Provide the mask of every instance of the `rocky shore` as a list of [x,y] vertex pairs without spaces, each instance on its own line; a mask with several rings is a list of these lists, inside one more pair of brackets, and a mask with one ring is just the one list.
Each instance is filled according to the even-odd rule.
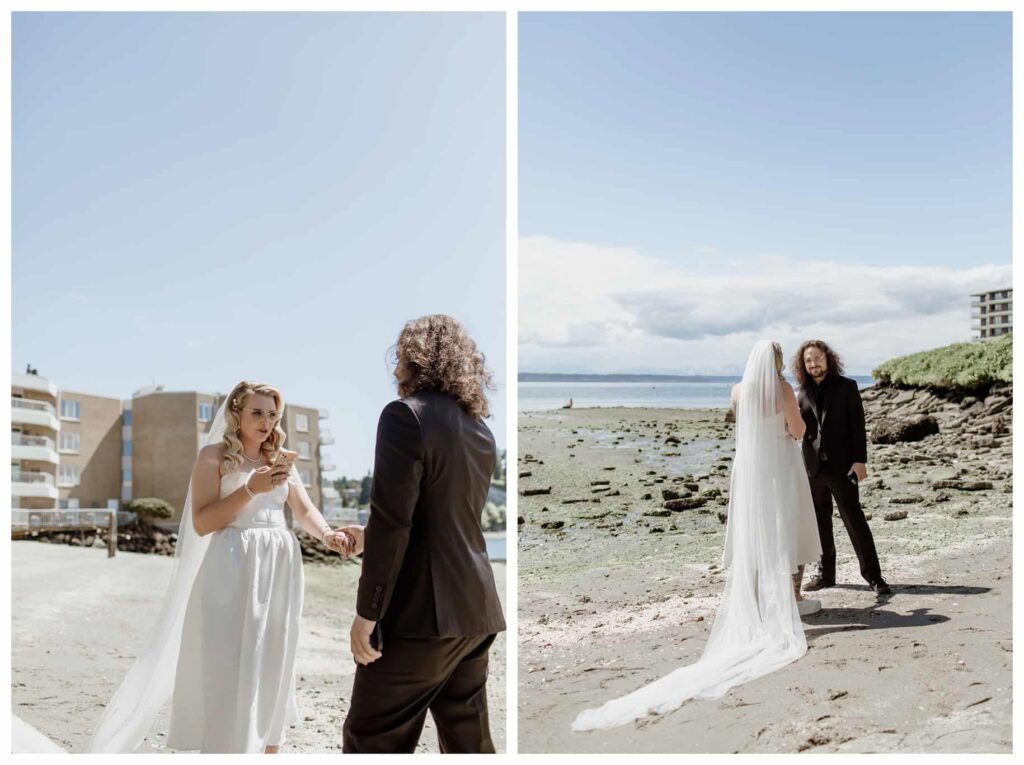
[[696,752],[701,751],[1010,751],[1012,390],[1004,383],[966,392],[941,389],[878,387],[863,392],[869,437],[869,475],[861,490],[886,577],[896,590],[892,598],[879,602],[860,579],[854,554],[840,522],[836,523],[840,587],[823,592],[824,611],[805,620],[811,650],[799,663],[712,701],[690,702],[676,712],[612,731],[570,735],[569,724],[579,710],[633,689],[699,657],[725,579],[720,565],[734,438],[724,410],[584,409],[522,413],[519,422],[520,751]]

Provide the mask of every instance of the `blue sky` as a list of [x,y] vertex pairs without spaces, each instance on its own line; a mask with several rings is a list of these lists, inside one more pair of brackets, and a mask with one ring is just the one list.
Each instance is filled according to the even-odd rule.
[[673,13],[669,14],[522,14],[520,18],[520,369],[527,371],[600,371],[729,372],[739,369],[753,340],[767,335],[791,344],[812,333],[835,339],[860,373],[892,355],[969,338],[968,292],[1008,284],[1011,259],[1011,15],[915,13]]
[[[276,383],[289,401],[331,410],[328,426],[337,442],[326,449],[341,473],[362,475],[370,467],[377,416],[394,391],[385,356],[406,319],[428,313],[447,312],[462,320],[485,353],[499,383],[505,375],[505,174],[504,17],[500,14],[47,14],[15,14],[13,25],[13,366],[21,372],[28,362],[63,388],[121,397],[154,382],[173,390],[226,391],[241,378]],[[505,442],[505,392],[502,385],[492,400],[496,415],[489,423],[502,447]]]

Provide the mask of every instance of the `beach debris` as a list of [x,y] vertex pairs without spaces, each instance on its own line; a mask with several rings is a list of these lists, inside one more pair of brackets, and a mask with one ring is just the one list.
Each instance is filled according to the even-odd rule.
[[663,501],[686,498],[692,494],[688,491],[680,492],[673,489],[662,489],[661,492]]
[[907,418],[885,417],[878,420],[872,429],[870,437],[873,444],[892,444],[904,442],[916,442],[940,432],[937,420],[932,415],[920,415]]
[[924,501],[924,497],[917,495],[902,495],[892,497],[888,500],[892,504],[917,504]]
[[590,486],[610,486],[610,480],[595,480],[590,482]]
[[556,520],[554,521],[548,521],[541,524],[541,528],[547,530],[555,530],[563,528],[566,523],[562,520]]
[[550,494],[552,490],[552,486],[547,486],[549,487],[523,489],[519,492],[523,496],[533,496]]
[[518,475],[519,478],[524,478],[533,476],[532,475],[532,471],[520,471]]
[[893,521],[906,519],[909,513],[905,510],[899,510],[897,511],[891,511],[884,514],[884,520],[889,521]]
[[991,490],[993,487],[993,483],[986,481],[976,481],[970,482],[957,479],[944,479],[932,483],[932,489],[956,489],[966,491],[976,491]]
[[664,508],[676,512],[701,507],[706,503],[707,499],[699,497],[693,497],[689,498],[682,498],[666,501],[663,505]]

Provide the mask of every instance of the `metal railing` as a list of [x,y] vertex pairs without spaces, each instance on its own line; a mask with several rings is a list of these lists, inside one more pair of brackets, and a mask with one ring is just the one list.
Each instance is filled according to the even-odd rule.
[[12,483],[43,483],[52,486],[54,485],[54,478],[51,474],[39,472],[30,472],[18,470],[11,470],[11,479]]
[[49,403],[16,397],[12,397],[11,401],[13,408],[19,408],[46,412],[52,415],[56,416],[56,409]]
[[104,528],[108,530],[108,557],[114,557],[117,547],[117,531],[120,512],[112,509],[67,509],[51,510],[11,509],[11,523],[12,537],[24,536],[32,532],[57,531],[94,530]]
[[55,442],[50,438],[42,436],[30,436],[18,433],[12,433],[12,446],[43,446],[55,451]]

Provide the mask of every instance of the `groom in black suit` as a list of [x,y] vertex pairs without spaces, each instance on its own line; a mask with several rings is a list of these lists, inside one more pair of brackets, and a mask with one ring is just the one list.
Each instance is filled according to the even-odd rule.
[[486,686],[489,648],[505,625],[480,521],[497,458],[495,440],[483,420],[489,410],[482,390],[489,378],[475,345],[453,318],[439,314],[407,323],[398,341],[396,374],[401,399],[386,405],[379,419],[371,501],[350,646],[357,665],[349,712],[343,726],[344,753],[413,753],[429,710],[435,722],[442,753],[494,753],[488,718]]
[[814,504],[822,551],[819,574],[804,586],[804,590],[811,591],[836,586],[836,551],[832,525],[832,504],[834,499],[859,561],[861,574],[878,596],[890,594],[891,589],[882,576],[872,534],[859,501],[859,482],[866,478],[867,444],[863,407],[857,382],[844,376],[841,360],[824,341],[812,340],[803,343],[793,360],[793,371],[800,385],[798,402],[806,427],[802,447]]

